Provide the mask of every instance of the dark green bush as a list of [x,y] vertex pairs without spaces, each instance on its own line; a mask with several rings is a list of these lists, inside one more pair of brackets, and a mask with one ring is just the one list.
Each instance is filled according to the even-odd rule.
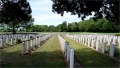
[[69,45],[69,43],[70,42],[66,41],[67,45]]
[[30,38],[33,38],[33,36],[30,36]]
[[116,47],[115,48],[114,56],[118,58],[120,58],[120,49]]
[[39,38],[39,36],[36,37]]
[[115,36],[120,36],[120,34],[115,34]]
[[23,42],[22,41],[21,39],[17,39],[16,43],[18,44]]
[[105,53],[108,54],[109,54],[110,50],[110,46],[106,46],[106,50]]

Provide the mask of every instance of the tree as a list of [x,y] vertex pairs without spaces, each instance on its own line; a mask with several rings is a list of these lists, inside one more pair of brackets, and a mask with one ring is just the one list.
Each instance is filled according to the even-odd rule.
[[33,21],[34,23],[34,18],[30,18],[32,19],[26,23],[25,23],[23,27],[25,28],[27,32],[31,32],[32,31]]
[[1,23],[0,26],[0,31],[5,31],[6,25],[7,24]]
[[67,22],[65,20],[61,25],[61,30],[62,32],[66,32],[67,30]]
[[61,25],[63,24],[58,24],[56,27],[56,28],[58,32],[62,32]]
[[71,32],[75,32],[79,31],[79,26],[77,22],[71,22],[73,23],[68,23],[67,29],[69,29],[66,31]]
[[91,0],[93,1],[89,0],[91,1],[87,0],[51,0],[53,1],[52,10],[55,14],[55,12],[57,13],[62,15],[60,16],[63,16],[65,11],[67,12],[71,12],[71,15],[78,15],[79,18],[80,16],[83,21],[85,17],[86,19],[86,16],[88,16],[92,14],[91,12],[95,12],[95,14],[93,18],[95,21],[100,18],[100,20],[103,16],[104,17],[110,21],[113,22],[117,22],[115,23],[119,24],[119,15],[120,17],[119,13],[120,11],[119,6],[120,8],[119,0]]
[[71,32],[71,23],[68,23],[67,30],[69,32]]
[[0,0],[0,1],[2,4],[0,6],[0,23],[11,24],[12,24],[12,28],[13,28],[12,30],[14,35],[16,33],[16,29],[15,28],[18,28],[18,24],[19,26],[24,24],[27,23],[28,23],[28,21],[32,18],[31,13],[32,12],[31,8],[29,4],[30,3],[26,1],[28,0]]
[[49,28],[50,33],[51,32],[55,32],[55,26],[54,25],[50,25]]

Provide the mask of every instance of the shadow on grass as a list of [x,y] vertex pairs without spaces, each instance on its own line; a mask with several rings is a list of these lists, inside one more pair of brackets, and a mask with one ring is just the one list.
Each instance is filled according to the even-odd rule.
[[75,50],[75,55],[76,57],[79,61],[84,67],[119,67],[120,65],[120,63],[117,61],[111,58],[110,57],[100,53],[91,49],[87,48],[81,48],[83,49],[78,48],[76,49]]
[[57,50],[55,51],[46,51],[34,52],[33,54],[29,55],[25,55],[19,56],[20,51],[13,52],[9,52],[1,51],[0,58],[2,59],[0,60],[1,64],[0,66],[3,68],[6,67],[10,67],[8,68],[13,67],[18,67],[16,68],[20,67],[24,67],[22,68],[27,67],[35,68],[36,67],[41,68],[45,67],[43,68],[55,68],[53,67],[57,68],[55,67],[64,68],[65,68],[64,57],[62,55],[61,51]]

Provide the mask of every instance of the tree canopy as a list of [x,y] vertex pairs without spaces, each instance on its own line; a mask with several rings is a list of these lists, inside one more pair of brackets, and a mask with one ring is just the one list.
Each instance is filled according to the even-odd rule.
[[[52,10],[55,13],[61,14],[61,16],[63,16],[65,12],[70,12],[72,16],[73,15],[78,15],[79,18],[80,16],[82,20],[83,20],[88,16],[92,14],[92,12],[95,12],[95,14],[93,18],[89,20],[86,20],[79,23],[79,22],[68,23],[68,25],[66,21],[65,21],[61,24],[55,27],[54,25],[48,26],[46,25],[42,26],[36,25],[34,26],[32,22],[34,22],[34,20],[31,15],[32,11],[31,7],[28,1],[26,0],[0,0],[0,24],[6,24],[11,28],[12,26],[13,30],[12,28],[13,33],[15,32],[16,28],[22,27],[26,29],[29,31],[59,31],[63,32],[68,31],[106,31],[108,30],[113,31],[117,31],[119,30],[119,26],[116,25],[119,24],[120,8],[119,0],[86,0],[51,0],[53,1]],[[27,29],[32,29],[30,30]],[[102,19],[103,18],[105,19]],[[94,22],[95,21],[97,22]]]
[[31,12],[32,12],[29,2],[26,1],[28,0],[0,0],[1,5],[0,6],[0,23],[11,24],[12,24],[13,29],[13,33],[15,33],[15,28],[19,27],[21,25],[22,26],[24,24],[28,23],[28,21],[30,21],[32,17]]
[[93,13],[90,12],[95,12],[95,14],[93,18],[95,21],[100,18],[100,19],[104,17],[110,21],[112,22],[116,22],[118,25],[119,21],[119,19],[120,13],[119,15],[120,9],[120,7],[119,0],[51,0],[53,1],[52,10],[55,14],[56,13],[61,14],[62,17],[64,14],[64,12],[71,12],[71,15],[78,15],[79,18],[80,16],[82,20]]
[[4,23],[8,23],[16,19],[16,20],[23,21],[27,21],[31,19],[31,15],[28,14],[31,14],[32,11],[30,5],[28,4],[30,3],[26,1],[28,0],[1,0],[1,6],[0,7],[1,7],[0,11],[1,13],[1,17],[0,15],[1,19],[1,23],[4,22]]

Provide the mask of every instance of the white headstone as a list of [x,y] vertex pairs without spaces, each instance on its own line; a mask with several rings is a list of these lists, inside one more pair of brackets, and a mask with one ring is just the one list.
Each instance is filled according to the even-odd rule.
[[98,52],[99,46],[99,42],[97,38],[96,45],[96,49]]
[[4,41],[5,40],[1,39],[1,47],[4,48]]
[[94,48],[94,44],[95,40],[93,38],[92,40],[92,48]]
[[36,46],[38,44],[37,41],[38,41],[36,37]]
[[120,49],[120,37],[118,37],[118,46]]
[[72,48],[70,51],[70,68],[74,68],[74,50]]
[[101,35],[100,39],[100,43],[102,43],[102,41],[103,37]]
[[39,44],[41,40],[39,36]]
[[33,40],[30,40],[31,48],[33,47]]
[[11,45],[14,45],[14,41],[12,37],[11,40]]
[[85,45],[87,45],[87,38],[85,38]]
[[30,41],[27,41],[27,50],[30,50]]
[[108,39],[108,45],[110,45],[110,43],[111,39]]
[[64,42],[65,43],[64,50],[64,55],[67,56],[67,44],[68,43]]
[[7,37],[6,41],[7,45],[9,43],[9,39]]
[[83,38],[83,46],[84,44],[84,36]]
[[115,48],[115,44],[111,44],[110,47],[110,51],[109,55],[113,57],[114,55]]
[[70,57],[70,47],[71,46],[67,45],[67,61],[69,61]]
[[25,42],[23,42],[22,45],[22,55],[26,54],[25,53]]
[[113,44],[116,44],[116,39],[117,38],[113,37]]
[[102,53],[105,53],[106,47],[106,43],[104,41],[102,44]]
[[88,37],[88,47],[90,47],[90,39]]

